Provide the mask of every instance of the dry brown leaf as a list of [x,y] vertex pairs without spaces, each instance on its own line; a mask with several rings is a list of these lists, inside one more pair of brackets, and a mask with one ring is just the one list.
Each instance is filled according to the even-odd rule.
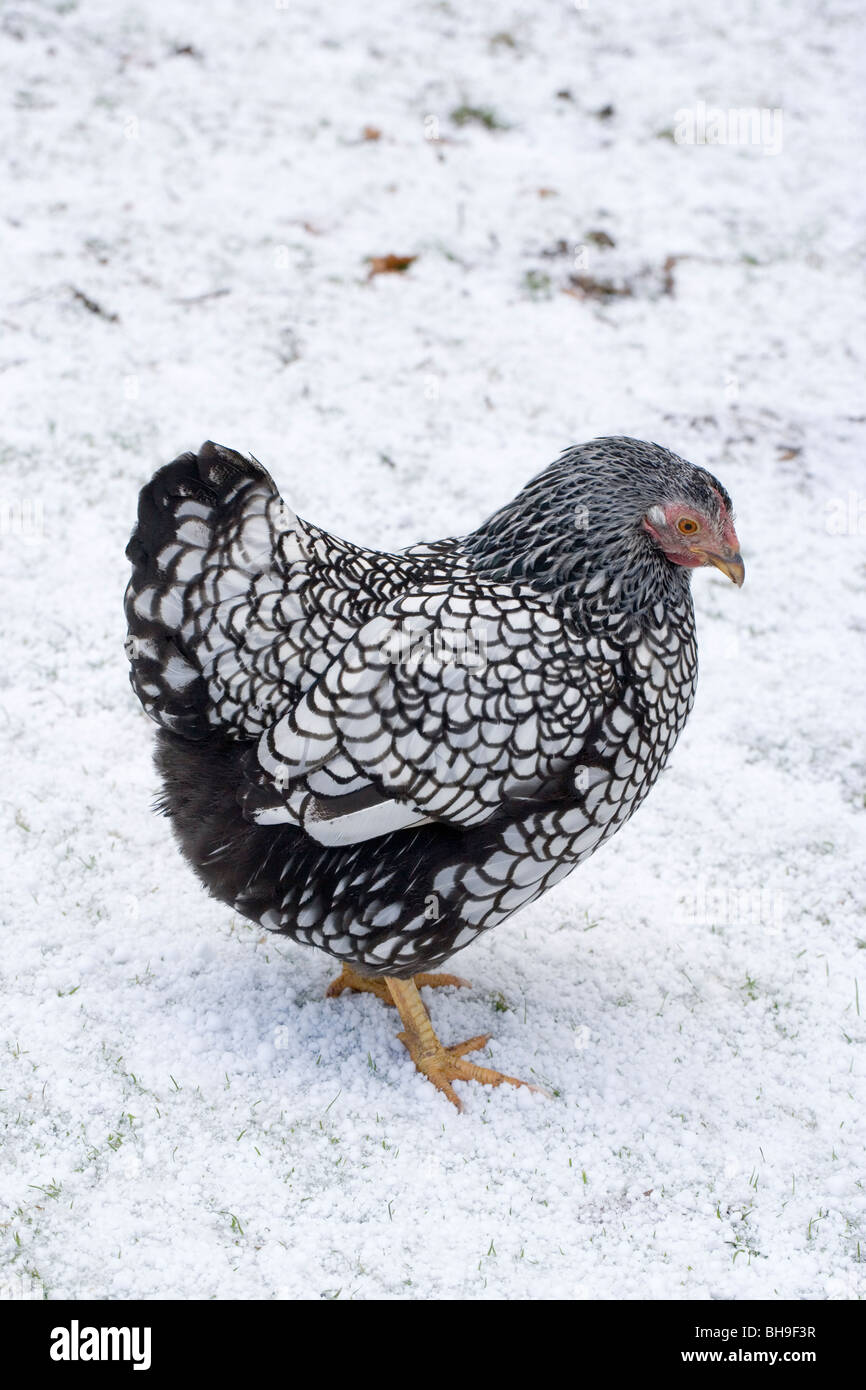
[[381,130],[371,125],[368,125],[363,128],[362,137],[364,141],[372,142],[380,140],[382,134]]
[[599,247],[606,248],[613,248],[616,244],[613,238],[605,230],[595,229],[586,233],[585,240]]
[[600,280],[588,275],[570,275],[569,280],[571,288],[567,288],[562,292],[576,298],[591,298],[603,301],[618,297],[632,297],[633,289],[628,285],[618,285],[611,281]]
[[417,255],[407,256],[401,256],[389,254],[384,256],[374,257],[367,257],[369,268],[368,279],[378,274],[389,273],[401,273],[406,271],[417,258]]

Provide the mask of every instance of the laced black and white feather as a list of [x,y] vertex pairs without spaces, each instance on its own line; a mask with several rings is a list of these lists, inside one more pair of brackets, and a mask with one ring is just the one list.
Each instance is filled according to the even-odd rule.
[[664,559],[639,522],[649,508],[668,497],[689,498],[704,509],[730,500],[715,478],[658,446],[613,438],[569,450],[470,536],[420,545],[396,555],[364,550],[301,520],[285,505],[262,466],[212,443],[160,470],[141,495],[138,526],[127,549],[134,569],[126,599],[132,686],[163,732],[158,757],[166,784],[165,801],[185,851],[213,892],[253,918],[374,973],[406,976],[438,963],[559,881],[622,825],[654,784],[692,707],[697,665],[688,573]]

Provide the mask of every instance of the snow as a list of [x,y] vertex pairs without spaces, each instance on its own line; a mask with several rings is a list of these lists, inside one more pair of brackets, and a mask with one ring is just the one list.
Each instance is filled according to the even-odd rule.
[[[215,0],[205,9],[84,2],[17,5],[0,20],[5,67],[2,134],[9,165],[3,221],[2,440],[0,728],[4,729],[0,1293],[52,1297],[499,1299],[857,1298],[863,1296],[866,986],[862,744],[864,547],[862,306],[858,254],[862,18],[848,5],[734,1],[721,12],[673,3],[423,3],[249,5]],[[330,960],[251,926],[205,896],[152,809],[151,729],[128,688],[121,603],[137,491],[157,466],[209,437],[262,459],[300,514],[344,537],[391,548],[472,528],[569,443],[616,432],[654,439],[716,471],[734,497],[748,577],[741,593],[714,571],[694,576],[702,668],[696,708],[666,775],[622,834],[557,889],[453,959],[474,988],[426,995],[445,1042],[490,1031],[489,1064],[547,1087],[554,1096],[462,1085],[462,1116],[410,1067],[392,1012],[371,995],[325,999]],[[678,144],[671,132],[697,107],[782,111],[781,146]],[[406,273],[369,276],[369,256],[418,256]],[[575,273],[633,293],[581,297]],[[460,106],[489,112],[458,125]]]

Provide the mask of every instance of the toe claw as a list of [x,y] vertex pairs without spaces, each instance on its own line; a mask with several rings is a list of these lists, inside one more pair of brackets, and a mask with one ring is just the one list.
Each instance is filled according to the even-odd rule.
[[445,1050],[453,1057],[461,1057],[465,1054],[483,1049],[489,1042],[492,1035],[479,1035],[466,1041],[448,1046]]
[[[384,976],[362,976],[350,965],[344,963],[340,975],[330,982],[325,991],[327,997],[337,997],[345,991],[372,993],[388,1005],[393,1006],[394,1002]],[[414,977],[414,983],[417,989],[424,987],[436,988],[447,986],[472,988],[470,982],[456,975],[437,973],[422,973]]]
[[429,987],[434,988],[447,986],[471,988],[471,982],[461,977],[455,975],[438,973],[423,973],[415,976],[414,981],[416,988]]
[[326,997],[337,997],[346,990],[362,993],[372,993],[390,1006],[393,1002],[390,992],[384,979],[380,977],[362,976],[349,965],[344,964],[340,975],[330,982],[326,990]]

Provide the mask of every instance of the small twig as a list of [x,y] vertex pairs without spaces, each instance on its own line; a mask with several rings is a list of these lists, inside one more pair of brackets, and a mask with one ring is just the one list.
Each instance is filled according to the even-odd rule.
[[231,292],[230,288],[221,288],[194,296],[182,297],[177,298],[172,302],[182,305],[190,305],[200,303],[207,300],[227,295]]
[[104,309],[101,305],[92,299],[82,291],[74,286],[70,286],[74,298],[81,302],[88,311],[105,319],[110,322],[119,322],[119,315],[115,313],[110,313]]

